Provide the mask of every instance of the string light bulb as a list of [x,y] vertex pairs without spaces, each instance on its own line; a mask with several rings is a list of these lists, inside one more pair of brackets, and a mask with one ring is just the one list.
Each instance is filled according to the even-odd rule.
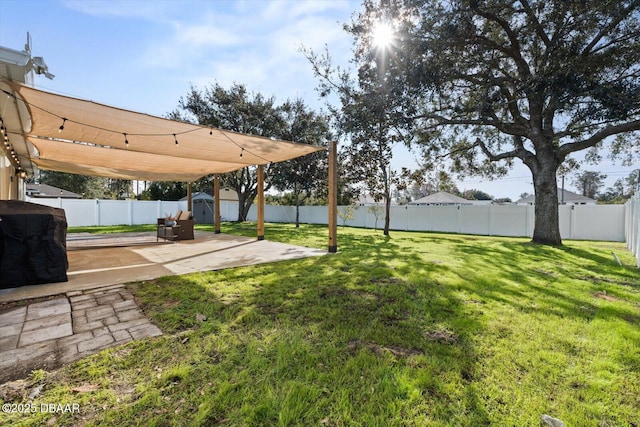
[[129,143],[129,142],[127,138],[127,134],[125,133],[123,133],[123,135],[125,139],[125,145],[128,149]]
[[209,133],[211,137],[213,133],[213,128],[214,127],[210,126],[210,132]]
[[63,121],[58,130],[58,133],[60,133],[64,130],[64,126],[67,119],[66,118],[62,118]]
[[241,148],[240,158],[244,157],[243,156],[244,148]]
[[178,147],[179,143],[177,139],[175,132],[173,135],[176,147],[177,145]]

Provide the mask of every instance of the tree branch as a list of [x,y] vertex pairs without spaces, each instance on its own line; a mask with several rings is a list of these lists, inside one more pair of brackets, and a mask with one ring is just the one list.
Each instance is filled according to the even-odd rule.
[[496,161],[508,159],[516,157],[521,159],[525,161],[530,158],[535,157],[532,153],[525,149],[520,137],[514,137],[514,144],[516,147],[514,150],[497,154],[493,154],[484,143],[477,137],[475,145],[481,146],[480,147],[483,152],[489,159],[489,160],[494,162]]
[[528,122],[522,115],[517,103],[517,99],[513,95],[510,90],[509,83],[511,83],[510,79],[506,77],[495,77],[491,75],[485,75],[477,74],[473,75],[465,74],[458,74],[458,78],[469,82],[478,86],[484,86],[487,82],[487,81],[491,83],[500,90],[500,92],[506,100],[506,105],[514,121],[514,126],[520,126],[524,128]]
[[629,122],[607,127],[597,132],[590,137],[581,141],[565,144],[559,147],[558,152],[559,156],[566,156],[572,152],[579,151],[596,145],[597,143],[610,136],[622,133],[640,130],[640,120],[636,120]]
[[526,136],[528,129],[522,127],[522,126],[515,123],[511,123],[501,122],[497,117],[494,112],[491,113],[492,120],[488,121],[485,119],[456,119],[448,118],[435,114],[426,114],[410,117],[411,120],[423,119],[432,120],[437,123],[433,126],[456,125],[483,126],[491,126],[509,135],[516,136]]
[[495,14],[475,8],[474,9],[477,14],[490,21],[497,23],[503,30],[507,36],[511,44],[511,49],[508,50],[508,55],[514,59],[519,70],[522,75],[528,77],[532,74],[527,63],[522,56],[520,50],[520,44],[517,36],[511,28],[508,22]]
[[543,42],[548,50],[552,44],[550,40],[542,27],[535,14],[531,8],[528,0],[520,0],[521,5],[522,4],[523,8],[528,16],[532,21],[534,27],[538,36]]
[[583,50],[581,54],[582,56],[586,56],[590,54],[592,49],[612,30],[625,18],[627,17],[632,10],[640,5],[640,0],[635,0],[626,8],[620,11],[619,15],[614,19],[607,25],[602,28],[599,32],[593,39]]
[[453,155],[459,153],[468,151],[472,149],[478,145],[478,144],[477,140],[476,143],[470,145],[457,148],[446,153],[435,157],[434,160],[439,160]]

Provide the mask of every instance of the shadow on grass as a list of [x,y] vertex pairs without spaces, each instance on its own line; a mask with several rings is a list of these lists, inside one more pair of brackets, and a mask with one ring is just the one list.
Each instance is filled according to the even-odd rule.
[[[383,236],[345,233],[341,237],[341,252],[334,255],[211,273],[165,278],[141,285],[134,290],[144,302],[146,311],[167,332],[194,330],[203,337],[213,333],[226,337],[226,374],[237,381],[247,370],[270,385],[266,389],[279,394],[290,381],[308,388],[315,399],[296,422],[304,425],[317,424],[328,414],[344,423],[358,419],[364,425],[399,425],[408,419],[424,417],[428,406],[429,416],[442,421],[456,419],[475,425],[487,425],[489,421],[472,383],[478,362],[471,337],[482,330],[479,314],[447,288],[427,279],[440,268]],[[254,405],[239,416],[236,409],[215,403],[202,415],[209,423],[230,417],[241,417],[241,425],[259,417],[262,423],[276,423],[291,408],[276,404],[270,405],[249,390],[256,384],[242,382],[233,392]],[[240,354],[258,346],[263,353],[254,355],[261,363]],[[284,345],[292,347],[284,353],[299,354],[296,358],[276,351]],[[276,376],[271,373],[272,363],[280,363],[282,368]],[[211,320],[203,323],[195,319],[199,313]],[[272,230],[271,239],[278,240],[277,233]],[[291,243],[291,236],[279,236]]]
[[[625,319],[640,326],[640,317],[633,313],[637,300],[637,290],[640,285],[640,274],[635,268],[618,266],[614,260],[582,248],[576,242],[568,243],[561,247],[551,247],[505,240],[499,241],[492,245],[475,245],[464,242],[456,242],[456,250],[465,255],[462,268],[455,269],[455,273],[467,284],[470,291],[480,294],[484,298],[505,303],[526,312],[539,311],[560,316],[571,316],[592,320],[595,316],[608,318]],[[615,306],[599,307],[599,300],[594,296],[608,284],[616,284],[615,291],[619,296],[618,300],[630,302],[628,306],[619,305]],[[500,271],[498,275],[490,276],[478,272],[478,265],[486,266],[486,270]],[[543,299],[544,304],[530,304]]]
[[[486,310],[514,310],[530,315],[545,315],[589,321],[598,318],[638,322],[632,313],[637,302],[636,270],[615,266],[599,251],[593,251],[584,244],[569,243],[565,247],[551,248],[528,244],[524,240],[408,233],[397,239],[362,230],[342,230],[339,236],[340,252],[334,255],[214,272],[162,278],[132,287],[147,311],[164,331],[174,335],[172,356],[165,354],[166,364],[179,364],[204,374],[174,381],[176,373],[153,387],[200,390],[203,394],[182,396],[168,390],[168,401],[190,400],[198,410],[192,415],[195,423],[212,424],[226,420],[233,425],[318,424],[324,420],[335,425],[391,425],[422,424],[487,425],[496,420],[487,392],[483,390],[487,351],[491,337],[482,342],[484,354],[476,346],[488,330]],[[269,225],[268,239],[322,248],[326,243],[325,227],[304,227],[299,230],[287,226]],[[514,408],[504,403],[507,398],[498,393],[494,401],[516,414],[514,424],[529,424],[539,421],[524,408]],[[600,304],[593,294],[609,284],[625,302]],[[141,399],[141,407],[131,406],[136,416],[167,419],[155,414],[159,404]],[[230,232],[252,236],[256,232],[253,225],[239,224]],[[622,361],[629,366],[637,365],[637,357],[631,355]],[[198,321],[198,314],[206,316],[207,321]],[[185,351],[175,340],[189,346]],[[498,375],[514,375],[508,370]],[[509,346],[509,337],[502,345]]]
[[[339,254],[219,271],[169,277],[128,285],[147,314],[166,333],[163,337],[139,341],[86,358],[62,371],[60,382],[48,381],[43,400],[56,401],[65,396],[82,404],[83,415],[62,415],[56,420],[62,425],[86,424],[105,425],[373,425],[537,425],[542,414],[554,409],[570,425],[587,425],[597,419],[601,425],[633,425],[640,383],[632,373],[638,372],[638,271],[614,264],[606,245],[572,241],[559,248],[542,247],[517,239],[422,233],[392,233],[390,240],[378,232],[339,228]],[[268,224],[265,231],[268,240],[326,249],[326,227]],[[254,224],[223,224],[224,232],[255,237]],[[71,393],[70,384],[100,384],[97,393]]]

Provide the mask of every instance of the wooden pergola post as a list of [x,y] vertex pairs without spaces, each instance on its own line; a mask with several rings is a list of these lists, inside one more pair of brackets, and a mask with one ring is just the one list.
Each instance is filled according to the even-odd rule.
[[257,176],[258,180],[257,187],[258,206],[257,219],[257,240],[264,240],[264,211],[265,207],[264,192],[264,165],[258,165]]
[[328,217],[329,235],[328,252],[332,253],[336,253],[338,248],[337,241],[337,180],[337,141],[329,141],[328,166]]
[[221,221],[220,208],[220,184],[219,175],[215,175],[214,178],[214,224],[215,234],[220,234],[221,232],[220,225]]
[[192,183],[190,182],[188,182],[187,191],[187,210],[193,213],[192,204]]

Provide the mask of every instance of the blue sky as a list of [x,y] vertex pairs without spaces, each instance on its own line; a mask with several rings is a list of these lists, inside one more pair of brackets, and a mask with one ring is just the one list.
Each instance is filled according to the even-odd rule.
[[0,45],[20,50],[24,46],[27,30],[31,33],[34,56],[44,56],[50,70],[56,77],[52,82],[39,76],[35,84],[39,87],[124,108],[161,116],[177,107],[178,99],[187,93],[191,85],[202,87],[217,81],[224,86],[230,86],[233,82],[244,83],[252,90],[281,99],[301,97],[309,104],[318,104],[313,74],[310,65],[299,50],[302,45],[317,49],[327,44],[337,57],[348,57],[351,42],[339,23],[349,21],[352,12],[359,7],[358,2],[332,0],[307,2],[299,1],[149,1],[145,0],[119,1],[80,0],[75,1],[1,0],[0,5]]
[[[148,0],[69,0],[55,1],[33,0],[0,0],[0,46],[23,50],[28,32],[32,35],[32,56],[42,56],[55,76],[54,81],[36,75],[36,87],[46,90],[162,117],[177,107],[179,98],[186,95],[192,85],[202,89],[215,81],[227,88],[235,82],[244,84],[251,90],[282,101],[299,97],[315,108],[322,108],[315,89],[317,83],[309,63],[299,51],[302,45],[318,51],[327,45],[336,63],[347,64],[351,56],[351,38],[341,29],[361,7],[358,0],[275,0],[216,1]],[[471,178],[459,183],[460,190],[477,188],[495,196],[516,199],[522,192],[533,192],[529,170],[519,165],[506,180],[492,181]],[[628,174],[631,169],[609,164],[598,167],[587,166],[582,169],[602,171],[609,174],[607,185]],[[392,168],[416,167],[415,156],[400,147],[396,147]],[[571,189],[570,179],[565,186]]]

